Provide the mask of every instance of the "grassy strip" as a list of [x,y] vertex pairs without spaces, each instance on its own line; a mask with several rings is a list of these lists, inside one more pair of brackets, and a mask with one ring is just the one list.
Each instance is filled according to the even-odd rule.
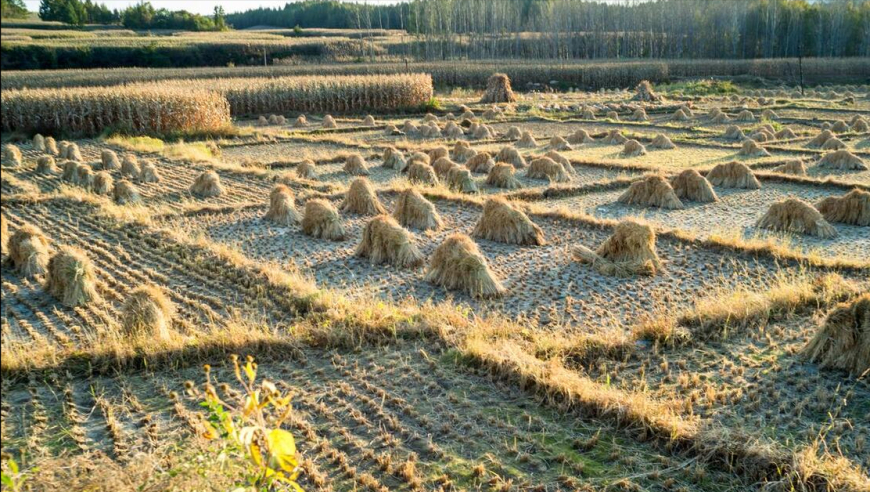
[[726,337],[735,332],[762,328],[772,322],[784,319],[795,314],[802,314],[824,310],[861,292],[861,286],[836,274],[828,274],[813,278],[806,275],[779,278],[770,286],[760,289],[744,287],[726,290],[717,290],[697,300],[692,308],[676,313],[664,312],[656,313],[632,327],[633,338],[669,343],[680,343],[692,340],[703,340]]

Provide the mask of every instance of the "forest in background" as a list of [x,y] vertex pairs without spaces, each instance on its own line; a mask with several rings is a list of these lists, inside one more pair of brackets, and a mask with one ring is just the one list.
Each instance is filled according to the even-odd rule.
[[[627,0],[608,3],[570,0],[419,0],[382,6],[332,1],[309,0],[274,9],[264,8],[228,15],[227,22],[238,30],[257,26],[296,27],[402,29],[417,37],[407,47],[407,55],[425,59],[440,59],[544,56],[552,59],[595,58],[760,58],[806,56],[824,57],[870,56],[870,1],[838,0],[811,2],[804,0]],[[524,47],[528,39],[538,45],[532,53]]]

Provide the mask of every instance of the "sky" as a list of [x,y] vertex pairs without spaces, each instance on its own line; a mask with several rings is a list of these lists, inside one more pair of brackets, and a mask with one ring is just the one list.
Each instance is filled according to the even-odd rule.
[[[260,7],[283,7],[289,0],[148,0],[156,9],[165,8],[171,10],[185,10],[196,13],[205,14],[212,14],[215,5],[222,5],[227,13],[237,12]],[[95,0],[95,2],[105,4],[112,10],[116,9],[120,10],[140,2],[137,0]],[[24,0],[29,11],[38,12],[40,0]],[[366,0],[370,4],[387,4],[396,3],[396,0]]]

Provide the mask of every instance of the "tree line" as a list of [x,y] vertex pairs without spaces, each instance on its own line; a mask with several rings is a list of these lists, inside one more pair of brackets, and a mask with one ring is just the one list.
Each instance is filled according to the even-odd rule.
[[[39,17],[46,21],[56,21],[77,26],[88,24],[120,24],[127,28],[140,30],[159,29],[198,31],[218,31],[227,29],[223,7],[217,6],[212,17],[191,13],[183,10],[173,11],[166,9],[156,9],[148,2],[142,2],[121,11],[117,9],[111,10],[104,4],[98,4],[90,0],[40,0]],[[15,2],[21,0],[1,0],[5,2]]]
[[282,27],[403,29],[413,36],[410,41],[393,48],[393,53],[419,59],[514,58],[538,57],[552,59],[617,58],[761,58],[807,56],[829,57],[870,56],[870,0],[667,0],[621,0],[614,2],[567,0],[413,0],[393,5],[373,5],[325,0],[307,0],[287,4],[282,8],[260,8],[229,15],[226,20],[237,29],[263,25]]

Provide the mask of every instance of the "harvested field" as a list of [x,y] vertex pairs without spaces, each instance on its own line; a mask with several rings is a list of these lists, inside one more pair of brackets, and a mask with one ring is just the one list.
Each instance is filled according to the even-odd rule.
[[[482,90],[439,87],[431,102],[427,76],[409,76],[421,86],[395,84],[402,76],[329,81],[334,68],[324,64],[324,76],[307,81],[311,93],[287,89],[280,78],[223,79],[220,89],[234,100],[233,126],[218,138],[114,135],[85,139],[44,131],[41,141],[23,129],[2,133],[22,154],[4,153],[2,178],[4,238],[37,226],[47,239],[28,269],[2,267],[3,470],[11,456],[27,470],[40,467],[33,490],[91,491],[96,483],[121,492],[143,489],[233,490],[251,469],[238,449],[218,459],[224,440],[203,440],[210,411],[199,404],[213,392],[228,401],[239,401],[231,355],[254,358],[263,393],[292,392],[292,412],[279,428],[293,434],[303,490],[479,490],[606,491],[867,490],[870,386],[860,376],[805,356],[804,349],[832,310],[870,290],[870,232],[858,207],[870,184],[870,171],[817,167],[823,152],[806,144],[829,125],[850,153],[870,163],[866,134],[851,131],[856,115],[870,111],[868,86],[832,86],[843,98],[799,97],[792,90],[721,84],[728,92],[694,95],[707,80],[643,87],[655,96],[639,101],[633,89],[557,92],[496,77],[487,98]],[[756,224],[774,203],[798,198],[832,217],[821,237],[759,228]],[[719,179],[702,180],[716,166],[734,161],[748,166],[761,189],[726,188]],[[70,291],[40,273],[59,252],[74,251],[82,273],[59,278],[83,291]],[[741,141],[721,138],[730,125],[759,140],[770,156],[740,156]],[[488,166],[513,170],[520,189],[488,185]],[[438,184],[410,183],[404,163],[418,171],[432,165]],[[140,202],[123,204],[112,198],[124,181],[138,189]],[[800,158],[807,175],[779,174],[773,169]],[[470,170],[465,164],[477,153],[488,152],[494,162]],[[58,149],[79,148],[74,164],[49,150],[55,139]],[[215,191],[196,195],[190,189],[201,175]],[[205,76],[173,84],[207,88],[214,80]],[[383,166],[387,148],[401,152],[404,161]],[[345,166],[353,154],[361,157],[369,174]],[[650,145],[658,134],[672,140],[674,149]],[[631,139],[646,147],[645,153],[623,151]],[[852,192],[854,205],[829,201]],[[620,133],[619,144],[603,143],[609,132]],[[568,138],[584,129],[595,141]],[[642,72],[622,76],[634,88]],[[385,111],[362,109],[383,99]],[[156,288],[167,297],[146,303]],[[71,73],[73,86],[89,78]],[[755,121],[736,121],[743,110]],[[274,98],[285,89],[293,101]],[[392,217],[404,194],[404,211]]]

